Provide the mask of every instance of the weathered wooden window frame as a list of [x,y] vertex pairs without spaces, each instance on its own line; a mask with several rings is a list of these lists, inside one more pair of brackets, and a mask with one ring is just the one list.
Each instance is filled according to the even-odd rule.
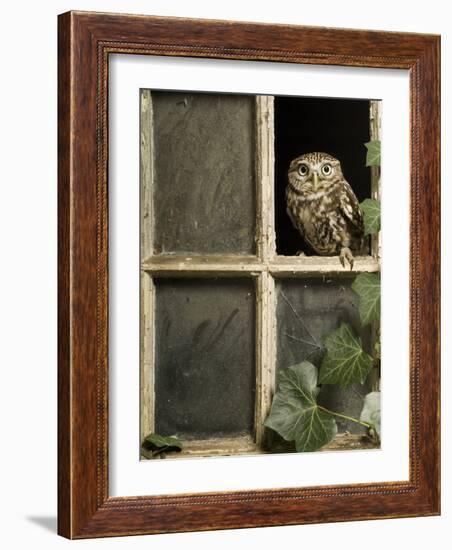
[[[256,323],[255,343],[256,349],[256,382],[254,432],[253,436],[243,436],[184,441],[184,450],[172,457],[259,453],[264,451],[265,432],[263,424],[269,412],[275,388],[276,360],[276,305],[275,278],[288,277],[350,275],[349,269],[341,266],[337,257],[301,256],[283,256],[277,254],[275,234],[274,160],[274,96],[255,95],[255,121],[256,243],[256,255],[210,255],[154,254],[153,241],[154,208],[153,203],[153,123],[152,90],[142,89],[140,94],[141,170],[141,387],[140,425],[141,441],[148,434],[154,432],[154,418],[155,396],[154,388],[155,348],[155,290],[154,277],[242,277],[253,278],[255,283]],[[379,237],[373,236],[371,244],[371,255],[356,258],[352,274],[380,271],[380,246]],[[380,101],[372,100],[370,104],[369,121],[371,139],[380,139]],[[371,167],[371,197],[379,200],[380,167]],[[351,444],[360,437],[352,435],[340,435],[326,448],[331,449]]]

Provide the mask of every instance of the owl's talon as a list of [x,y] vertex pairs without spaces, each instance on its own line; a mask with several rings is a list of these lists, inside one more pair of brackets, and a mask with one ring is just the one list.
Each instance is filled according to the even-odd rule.
[[296,254],[296,256],[301,257],[307,255],[302,251],[297,251]]
[[346,260],[347,260],[350,266],[350,270],[353,270],[354,263],[354,259],[353,255],[351,251],[348,247],[343,247],[341,250],[339,257],[340,262],[343,268],[345,268]]

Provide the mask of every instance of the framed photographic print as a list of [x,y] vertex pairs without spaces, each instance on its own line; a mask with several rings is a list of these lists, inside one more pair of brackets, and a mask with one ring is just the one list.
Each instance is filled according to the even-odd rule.
[[59,17],[59,534],[73,538],[310,523],[439,514],[439,36],[80,12],[69,12]]

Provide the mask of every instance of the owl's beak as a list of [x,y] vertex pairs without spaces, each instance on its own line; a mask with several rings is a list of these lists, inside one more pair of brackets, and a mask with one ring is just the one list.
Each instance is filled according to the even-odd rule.
[[318,187],[319,179],[317,172],[314,172],[313,175],[313,186],[315,190]]

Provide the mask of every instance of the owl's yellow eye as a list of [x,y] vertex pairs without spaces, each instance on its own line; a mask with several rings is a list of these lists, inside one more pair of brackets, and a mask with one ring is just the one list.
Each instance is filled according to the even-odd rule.
[[307,175],[309,170],[307,165],[305,164],[300,164],[298,167],[298,172],[301,176],[305,176]]
[[322,173],[326,176],[330,175],[332,172],[332,168],[331,164],[327,164],[329,163],[322,165]]

